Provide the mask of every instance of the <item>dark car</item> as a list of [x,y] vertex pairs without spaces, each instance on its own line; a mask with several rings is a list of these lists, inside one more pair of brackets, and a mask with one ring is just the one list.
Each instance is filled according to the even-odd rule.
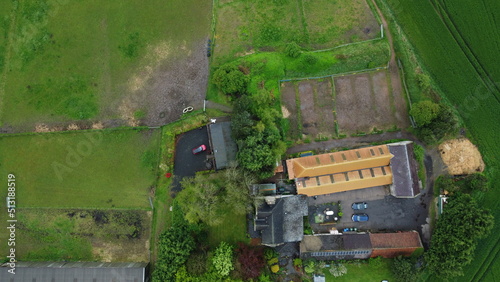
[[352,221],[355,222],[364,222],[369,220],[369,218],[367,214],[353,214],[352,217]]
[[203,145],[203,144],[199,146],[193,149],[192,148],[192,153],[195,154],[195,155],[205,151],[207,149],[205,145]]
[[362,210],[367,209],[367,203],[365,202],[357,202],[352,204],[352,209],[355,210]]

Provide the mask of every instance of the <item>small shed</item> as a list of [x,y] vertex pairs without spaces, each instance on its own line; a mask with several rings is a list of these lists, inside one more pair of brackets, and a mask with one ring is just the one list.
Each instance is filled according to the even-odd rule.
[[231,122],[227,121],[222,122],[218,122],[209,124],[208,129],[209,137],[212,150],[215,160],[215,165],[217,170],[223,169],[228,167],[231,163],[236,161],[237,146],[235,142],[231,136]]

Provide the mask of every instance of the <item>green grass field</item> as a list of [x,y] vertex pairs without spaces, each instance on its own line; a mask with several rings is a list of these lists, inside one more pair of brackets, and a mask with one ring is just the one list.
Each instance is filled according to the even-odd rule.
[[[151,220],[149,211],[135,210],[101,210],[47,209],[21,208],[16,210],[16,253],[17,259],[27,261],[91,261],[95,260],[108,261],[147,261],[149,253],[145,245],[150,238],[150,232]],[[9,235],[6,228],[1,228],[0,238],[4,243]],[[0,250],[2,254],[8,254],[8,247],[6,243],[1,245]],[[6,223],[6,212],[0,216],[1,221]]]
[[351,263],[345,264],[347,269],[347,273],[343,276],[339,277],[334,277],[326,268],[323,272],[325,275],[326,281],[344,281],[349,282],[380,281],[384,280],[393,281],[393,275],[391,271],[390,266],[392,260],[388,259],[382,259],[381,265],[376,267],[367,263],[363,263],[359,264]]
[[[116,1],[57,1],[41,0],[39,1],[17,1],[16,9],[12,9],[11,1],[1,1],[0,6],[1,33],[0,50],[0,61],[9,62],[2,67],[5,85],[0,84],[0,98],[3,102],[0,111],[0,125],[9,125],[25,128],[39,122],[63,122],[85,119],[106,119],[117,118],[116,108],[121,99],[132,93],[135,86],[130,84],[133,78],[146,68],[157,68],[161,62],[185,54],[185,47],[206,37],[209,29],[211,10],[211,1],[180,0],[170,1],[156,0],[145,2],[136,0]],[[10,50],[10,58],[4,60],[2,55],[6,54],[6,50]]]
[[[492,67],[485,64],[484,70],[477,70],[477,62],[471,60],[468,54],[462,49],[464,45],[453,37],[454,31],[450,31],[444,21],[440,18],[433,5],[426,1],[413,1],[379,0],[380,7],[390,8],[388,15],[394,16],[424,65],[444,94],[444,98],[456,108],[467,127],[468,135],[478,146],[486,163],[486,172],[490,179],[491,183],[498,183],[500,179],[499,161],[498,154],[500,147],[498,141],[500,137],[500,127],[497,121],[500,105],[495,88],[488,81],[488,75],[493,76],[496,72],[497,65]],[[500,213],[498,199],[500,192],[492,187],[481,202],[483,206],[490,209],[497,220],[491,235],[486,239],[480,241],[475,254],[475,258],[471,265],[465,268],[465,276],[456,279],[460,281],[476,281],[485,279],[492,275],[492,270],[500,266],[500,227],[499,223]],[[464,6],[457,3],[448,6],[470,14],[464,17],[477,21],[477,34],[472,35],[472,29],[465,28],[462,22],[456,24],[466,41],[475,38],[488,38],[487,40],[498,40],[498,36],[493,39],[490,33],[496,30],[490,20],[494,15],[496,8],[486,10],[481,7]],[[476,54],[479,62],[483,62],[488,59],[496,56],[495,49],[481,48],[475,43],[472,48],[472,52]],[[496,7],[498,3],[491,1],[483,1],[486,7]],[[484,12],[479,14],[476,9]]]
[[[249,69],[250,73],[250,82],[248,88],[248,93],[256,93],[263,81],[266,89],[273,92],[277,97],[279,93],[278,81],[282,79],[300,78],[326,76],[343,73],[361,71],[367,69],[377,68],[386,66],[389,59],[389,47],[386,40],[377,40],[379,41],[364,42],[359,44],[341,47],[330,51],[320,52],[307,52],[296,58],[291,58],[282,53],[276,52],[265,52],[254,54],[240,58],[235,63]],[[219,102],[224,103],[226,96],[219,91],[211,82],[207,94],[207,99]]]
[[[16,175],[17,201],[17,207],[84,208],[116,208],[149,209],[150,205],[148,199],[149,187],[155,183],[160,134],[158,130],[146,130],[140,131],[127,129],[81,132],[51,133],[32,135],[0,137],[0,175],[6,178],[8,173]],[[0,196],[5,199],[7,191],[3,189]]]
[[365,0],[335,1],[329,1],[325,0],[317,1],[289,0],[269,1],[251,1],[236,0],[232,1],[216,1],[216,10],[215,55],[216,61],[225,62],[239,56],[258,51],[268,51],[283,47],[286,42],[295,41],[303,47],[310,49],[319,49],[330,48],[342,44],[376,38],[380,35],[379,25]]

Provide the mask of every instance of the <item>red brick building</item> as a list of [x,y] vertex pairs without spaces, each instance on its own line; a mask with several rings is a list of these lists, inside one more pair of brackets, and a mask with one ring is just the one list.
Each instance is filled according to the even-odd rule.
[[385,258],[393,258],[399,256],[409,256],[416,250],[423,247],[419,234],[415,231],[409,231],[411,232],[387,233],[370,233],[370,239],[372,247],[372,252],[371,257],[376,257],[381,256]]

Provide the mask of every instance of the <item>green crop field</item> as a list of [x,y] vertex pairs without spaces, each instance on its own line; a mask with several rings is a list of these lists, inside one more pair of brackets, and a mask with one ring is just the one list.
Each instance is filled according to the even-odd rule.
[[267,1],[263,0],[253,1],[233,0],[235,1],[216,1],[216,8],[215,49],[214,53],[217,61],[225,62],[239,56],[259,51],[270,51],[283,46],[287,42],[295,41],[303,47],[311,49],[329,48],[342,44],[376,38],[380,35],[379,25],[365,0],[335,1],[329,1],[325,0],[317,1],[289,0]]
[[114,1],[78,1],[74,0],[62,1],[41,0],[37,1],[9,1],[0,2],[0,63],[0,82],[0,126],[13,126],[17,128],[32,130],[33,124],[41,122],[50,123],[87,119],[115,119],[121,117],[117,109],[123,98],[133,93],[135,85],[134,76],[144,74],[144,70],[156,69],[165,60],[185,55],[191,43],[205,38],[209,30],[210,1],[173,1],[153,0],[146,3],[136,0]]
[[[156,178],[155,173],[158,161],[159,131],[147,130],[140,131],[134,130],[106,130],[102,131],[51,133],[23,136],[0,137],[0,175],[5,178],[10,173],[16,176],[17,202],[17,207],[84,208],[124,208],[149,209],[149,187],[153,185]],[[5,189],[0,195],[5,200],[7,191]]]
[[[468,135],[478,146],[486,163],[486,172],[494,185],[500,181],[500,165],[498,156],[500,149],[500,126],[497,121],[500,104],[495,92],[495,87],[488,83],[488,78],[485,74],[494,75],[498,66],[492,66],[493,62],[487,64],[483,62],[498,55],[495,49],[477,47],[478,42],[473,45],[471,52],[475,53],[479,62],[484,63],[484,70],[477,70],[477,62],[471,61],[469,55],[462,49],[463,44],[455,39],[453,30],[450,30],[431,3],[426,1],[377,0],[379,4],[389,16],[394,17],[415,49],[417,54],[444,94],[447,101],[455,107],[462,118],[468,130]],[[463,281],[475,281],[484,279],[491,274],[491,270],[500,265],[500,225],[498,224],[500,217],[499,203],[500,191],[493,186],[480,203],[490,209],[495,216],[496,222],[492,234],[478,245],[473,263],[465,269],[465,276],[457,279]],[[496,9],[486,9],[475,7],[478,2],[474,2],[474,9],[483,10],[484,14],[479,14],[475,11],[471,11],[472,15],[467,15],[465,19],[473,19],[478,29],[474,32],[462,23],[457,23],[458,30],[464,34],[463,38],[470,41],[474,38],[483,38],[487,40],[498,40],[498,37],[492,38],[491,31],[496,30],[488,20],[494,17]],[[453,4],[454,10],[458,9],[464,13],[469,13],[473,3],[463,6],[462,0],[460,6]],[[484,7],[495,7],[494,1],[480,1],[487,3]],[[452,17],[456,17],[456,12],[452,12]]]

